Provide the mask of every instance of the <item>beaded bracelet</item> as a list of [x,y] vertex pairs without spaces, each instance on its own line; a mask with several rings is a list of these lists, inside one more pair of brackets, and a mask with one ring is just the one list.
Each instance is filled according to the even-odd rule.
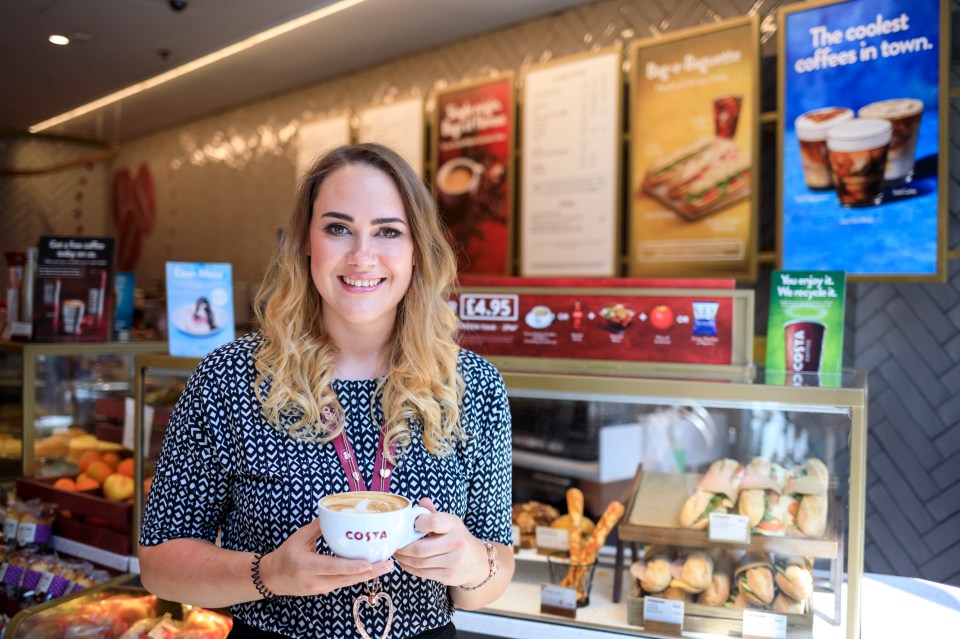
[[258,592],[265,600],[276,596],[263,583],[260,573],[260,562],[264,555],[260,553],[254,553],[254,557],[251,568],[252,578],[254,584]]

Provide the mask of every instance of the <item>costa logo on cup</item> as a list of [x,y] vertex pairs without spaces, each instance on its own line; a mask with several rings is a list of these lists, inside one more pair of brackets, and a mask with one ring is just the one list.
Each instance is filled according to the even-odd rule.
[[327,496],[319,500],[318,507],[321,533],[329,548],[338,556],[350,559],[364,559],[372,563],[385,560],[390,557],[399,549],[426,535],[414,526],[418,516],[431,513],[428,509],[414,505],[406,498],[399,495],[375,491],[352,491]]
[[348,531],[346,534],[346,538],[350,540],[361,541],[377,541],[387,539],[387,531],[374,531],[370,532],[358,531]]

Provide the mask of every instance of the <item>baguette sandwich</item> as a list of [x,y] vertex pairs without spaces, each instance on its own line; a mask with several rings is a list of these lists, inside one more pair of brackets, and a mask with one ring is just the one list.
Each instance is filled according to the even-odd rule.
[[714,561],[714,568],[710,585],[697,597],[697,603],[712,606],[723,606],[728,600],[730,595],[733,570],[732,561],[728,554],[722,551]]
[[747,465],[741,485],[741,491],[738,504],[739,514],[747,516],[753,532],[765,535],[782,536],[785,532],[782,512],[780,506],[780,496],[786,476],[786,469],[763,457],[756,457]]
[[806,600],[796,600],[788,596],[781,592],[777,594],[773,602],[773,610],[778,613],[800,614],[804,614],[806,607]]
[[741,595],[751,604],[757,606],[766,606],[772,603],[775,594],[774,585],[774,569],[767,556],[748,554],[742,558],[736,573],[737,586]]
[[785,507],[786,525],[793,534],[809,538],[819,538],[823,536],[826,529],[828,509],[827,491],[829,479],[828,470],[820,460],[811,457],[804,465],[793,468],[787,480],[785,491],[791,496]]
[[681,208],[688,215],[697,216],[716,205],[728,201],[732,201],[749,192],[752,181],[752,164],[749,156],[741,156],[720,162],[686,185],[678,196],[681,200]]
[[813,595],[814,585],[811,563],[806,559],[801,557],[777,558],[774,563],[775,573],[775,582],[780,591],[792,599],[801,601],[809,599]]
[[653,189],[669,180],[673,172],[677,170],[685,163],[693,160],[700,156],[709,147],[714,143],[712,138],[701,138],[669,155],[665,158],[653,164],[646,173],[643,186],[646,190]]
[[693,550],[682,561],[675,564],[676,568],[669,586],[678,588],[688,593],[694,594],[701,593],[709,587],[713,579],[714,567],[714,558],[709,553],[699,550]]
[[671,549],[651,547],[646,551],[643,559],[633,563],[630,568],[630,573],[639,583],[641,588],[645,593],[652,594],[661,593],[669,587],[672,579],[672,563],[674,559],[674,555]]
[[714,512],[725,513],[732,510],[739,494],[740,486],[744,471],[743,466],[733,459],[722,459],[714,462],[698,483],[695,492],[684,502],[679,515],[681,526],[693,529],[703,529],[709,525],[709,515]]
[[689,185],[695,182],[712,170],[714,167],[722,165],[736,159],[740,151],[733,143],[724,139],[714,139],[709,146],[696,156],[683,162],[669,173],[666,183],[668,196],[675,199],[681,198]]

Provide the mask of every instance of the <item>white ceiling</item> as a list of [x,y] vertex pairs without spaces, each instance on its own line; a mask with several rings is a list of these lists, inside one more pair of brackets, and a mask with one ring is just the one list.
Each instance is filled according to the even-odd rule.
[[[275,25],[333,4],[335,0],[185,0],[186,8],[174,12],[170,0],[0,0],[0,129],[25,131],[29,126],[217,50]],[[416,52],[586,3],[593,0],[368,0],[188,75],[46,131],[116,143],[242,104]],[[78,38],[65,48],[46,41],[53,32]]]

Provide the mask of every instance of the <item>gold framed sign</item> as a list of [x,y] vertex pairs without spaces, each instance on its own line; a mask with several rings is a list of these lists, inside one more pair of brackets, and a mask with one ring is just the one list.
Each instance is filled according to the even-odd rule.
[[458,269],[461,274],[480,275],[508,275],[512,268],[513,201],[514,189],[515,101],[515,77],[512,71],[498,75],[464,83],[437,91],[432,132],[431,174],[433,191],[458,258]]
[[948,108],[949,31],[950,5],[946,0],[913,1],[901,0],[832,0],[785,6],[779,9],[779,105],[778,238],[783,270],[843,270],[850,280],[944,281],[946,277]]
[[757,260],[759,117],[759,20],[755,15],[636,42],[631,48],[630,127],[631,151],[628,233],[629,275],[645,277],[677,277],[686,276],[756,278]]
[[519,268],[521,276],[545,276],[606,277],[619,275],[620,219],[620,177],[622,102],[622,48],[617,46],[526,67],[521,76],[521,113],[519,239],[520,247]]

